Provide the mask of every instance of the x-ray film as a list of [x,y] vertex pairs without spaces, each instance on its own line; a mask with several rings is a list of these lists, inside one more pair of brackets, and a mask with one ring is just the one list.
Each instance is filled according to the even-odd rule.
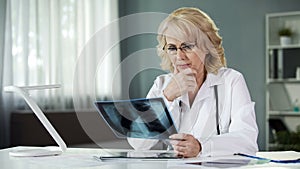
[[141,99],[126,100],[110,101],[96,101],[95,104],[98,111],[117,137],[125,138],[127,137],[136,138],[159,139],[168,139],[170,135],[177,133],[177,129],[174,125],[172,117],[165,104],[162,98],[143,98]]

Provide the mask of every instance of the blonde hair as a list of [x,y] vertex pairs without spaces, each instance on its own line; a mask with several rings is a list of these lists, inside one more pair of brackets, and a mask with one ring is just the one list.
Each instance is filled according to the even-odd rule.
[[194,41],[200,49],[208,53],[205,58],[204,64],[207,72],[216,74],[220,68],[226,66],[226,60],[222,43],[222,39],[218,32],[219,29],[216,26],[213,20],[205,13],[199,9],[195,8],[190,8],[186,7],[184,8],[180,8],[172,12],[160,25],[158,29],[158,33],[157,40],[158,41],[157,50],[158,55],[161,57],[161,65],[162,69],[169,70],[173,73],[174,68],[164,48],[166,44],[166,29],[174,29],[177,34],[175,36],[188,38],[189,41]]

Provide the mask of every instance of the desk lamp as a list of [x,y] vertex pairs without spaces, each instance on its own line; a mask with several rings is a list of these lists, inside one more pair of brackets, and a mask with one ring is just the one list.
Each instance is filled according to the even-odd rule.
[[58,155],[66,151],[67,146],[63,140],[48,120],[44,114],[36,103],[30,96],[28,92],[30,90],[40,90],[47,89],[58,88],[61,86],[59,85],[41,85],[39,86],[28,86],[22,87],[12,86],[8,86],[4,87],[4,91],[9,92],[14,92],[22,96],[23,98],[38,118],[39,120],[50,134],[55,141],[59,146],[60,147],[48,147],[31,149],[23,149],[11,151],[9,154],[12,156],[42,156]]

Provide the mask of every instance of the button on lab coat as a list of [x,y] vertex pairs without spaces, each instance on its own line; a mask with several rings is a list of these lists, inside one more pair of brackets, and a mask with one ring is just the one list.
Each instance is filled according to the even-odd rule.
[[[172,78],[172,74],[167,74],[158,76],[155,81],[147,96],[148,98],[157,97],[162,97],[164,100],[173,118],[179,133],[186,133],[191,134],[202,144],[202,150],[198,155],[205,156],[230,155],[237,153],[244,153],[254,155],[258,150],[257,141],[258,131],[255,114],[254,104],[251,100],[247,86],[241,73],[229,68],[221,68],[216,75],[208,72],[207,78],[199,90],[191,107],[190,106],[187,94],[181,96],[170,102],[165,98],[162,92]],[[150,148],[158,142],[157,140],[138,139],[134,138],[128,138],[129,144],[135,149],[145,150]],[[216,99],[214,89],[214,85],[217,85],[218,95],[219,123],[220,135],[217,134],[216,119]],[[182,104],[179,104],[180,100]]]

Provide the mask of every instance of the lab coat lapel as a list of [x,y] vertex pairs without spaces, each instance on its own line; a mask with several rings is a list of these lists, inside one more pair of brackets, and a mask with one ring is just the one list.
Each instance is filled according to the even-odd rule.
[[[223,106],[220,106],[220,104],[223,104],[223,101],[220,101],[221,97],[223,100],[224,92],[224,79],[222,76],[223,72],[221,68],[218,74],[217,75],[210,73],[207,76],[207,78],[197,95],[197,98],[195,99],[197,102],[204,101],[204,99],[212,99],[214,100],[210,102],[213,104],[203,104],[205,105],[194,103],[195,104],[194,108],[197,110],[193,110],[199,114],[201,110],[205,111],[209,110],[210,111],[201,114],[201,117],[196,118],[198,122],[192,123],[198,127],[197,123],[209,125],[213,124],[209,121],[211,114],[211,113],[215,113],[216,109],[215,110],[215,105],[214,86],[216,85],[218,86],[219,110],[219,115],[221,114]],[[203,131],[204,128],[211,128],[207,126],[201,129],[195,129],[204,135],[210,135],[208,134],[212,132],[208,131]],[[214,124],[212,127],[214,128],[216,123],[213,123]],[[199,105],[205,106],[203,107],[199,107]],[[204,134],[206,133],[204,132],[209,132],[209,133]],[[194,134],[196,133],[191,133]]]
[[217,75],[210,73],[208,73],[206,80],[203,84],[199,91],[198,92],[194,102],[195,103],[204,99],[208,97],[211,97],[211,93],[213,89],[212,88],[216,85],[223,85],[224,83],[224,78],[222,76],[223,73],[222,69],[220,69],[218,74]]
[[[209,73],[206,80],[198,92],[193,104],[194,105],[190,108],[189,106],[188,95],[184,95],[179,98],[183,103],[182,110],[183,108],[183,115],[182,124],[180,129],[180,132],[189,133],[197,122],[197,120],[199,120],[203,122],[204,123],[208,123],[209,115],[210,117],[210,112],[204,113],[199,118],[198,116],[200,112],[201,109],[206,110],[215,110],[214,108],[204,107],[200,107],[198,106],[203,104],[197,104],[205,99],[214,98],[213,91],[214,93],[213,89],[214,85],[220,85],[224,84],[224,80],[221,75],[222,75],[222,69],[220,69],[219,73],[216,75]],[[205,106],[209,106],[207,105],[202,105]],[[215,106],[215,104],[212,105]]]
[[225,69],[221,68],[218,72],[218,74],[217,75],[213,74],[208,74],[207,81],[208,79],[208,83],[211,89],[213,90],[214,86],[217,86],[218,96],[218,102],[219,118],[220,118],[223,111],[223,106],[225,98],[225,80],[223,76]]
[[224,69],[220,69],[217,75],[210,73],[207,75],[207,80],[206,78],[209,87],[214,87],[212,86],[224,84],[224,79],[222,75],[223,75]]
[[[182,123],[180,130],[180,132],[186,133],[190,133],[191,134],[192,129],[198,120],[199,112],[201,108],[199,104],[199,102],[203,101],[207,98],[210,97],[210,90],[208,87],[206,82],[204,82],[202,86],[198,92],[193,104],[191,108],[189,108],[189,104],[185,104],[184,107]],[[183,95],[182,99],[185,101],[187,100],[188,101],[183,103],[189,103],[188,98],[188,96]],[[206,119],[209,117],[202,117]]]
[[[183,111],[189,111],[189,107],[186,106],[189,105],[188,96],[189,95],[185,94],[175,99],[174,102],[176,102],[175,105],[176,108],[177,106],[177,110],[172,112],[173,117],[175,122],[176,125],[177,123],[177,128],[178,126],[179,128],[179,123],[182,127],[183,119],[181,119],[181,124],[180,124],[181,112],[182,110],[182,113],[186,113]],[[179,133],[181,131],[180,128],[179,129],[178,127]],[[179,104],[180,106],[180,101],[181,102],[182,102],[180,107]]]

